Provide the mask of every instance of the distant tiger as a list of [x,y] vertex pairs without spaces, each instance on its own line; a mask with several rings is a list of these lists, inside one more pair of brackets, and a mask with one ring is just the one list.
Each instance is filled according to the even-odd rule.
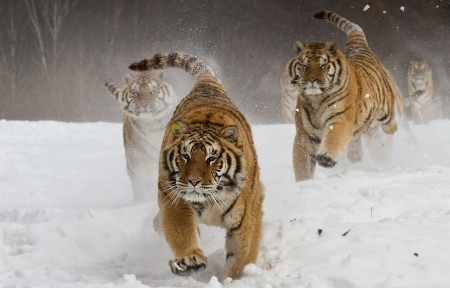
[[164,79],[164,72],[146,72],[133,75],[129,74],[124,75],[125,86],[121,89],[117,88],[111,80],[105,81],[105,86],[118,102],[123,114],[123,132],[124,146],[126,154],[127,172],[131,180],[134,201],[139,202],[148,201],[152,196],[157,187],[157,177],[159,153],[166,125],[171,118],[177,102],[177,97],[172,88]]
[[411,61],[408,71],[407,79],[408,83],[408,93],[409,97],[406,102],[407,106],[409,106],[412,118],[414,120],[414,124],[428,124],[431,119],[442,119],[442,113],[440,105],[435,105],[437,101],[435,99],[432,76],[432,70],[426,61]]
[[259,250],[262,228],[262,204],[264,197],[264,187],[260,180],[260,173],[250,125],[229,97],[220,82],[213,74],[210,68],[197,58],[181,52],[159,54],[130,66],[130,70],[139,71],[173,67],[183,69],[193,76],[195,84],[189,95],[185,97],[177,107],[172,118],[167,126],[160,155],[159,178],[159,221],[167,241],[176,257],[169,262],[172,273],[180,275],[189,275],[204,269],[207,263],[206,257],[200,247],[198,229],[198,222],[221,227],[227,230],[225,243],[226,247],[226,276],[235,279],[241,276],[242,268],[247,264],[256,262]]
[[364,33],[359,26],[332,12],[325,11],[315,14],[315,18],[324,19],[334,24],[348,35],[344,53],[338,50],[335,41],[305,44],[299,41],[295,43],[296,57],[289,61],[286,66],[287,82],[292,84],[298,94],[295,117],[296,128],[297,132],[294,141],[293,158],[295,175],[297,181],[313,178],[316,163],[324,167],[332,167],[336,164],[344,150],[347,148],[347,156],[353,162],[361,161],[362,155],[361,135],[367,132],[372,125],[374,121],[379,121],[382,131],[387,134],[394,134],[397,129],[397,123],[395,119],[395,89],[392,83],[395,79],[388,74],[376,55],[370,50]]

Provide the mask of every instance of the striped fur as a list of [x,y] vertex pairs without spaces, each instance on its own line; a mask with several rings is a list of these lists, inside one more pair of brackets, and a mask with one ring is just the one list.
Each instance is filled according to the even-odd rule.
[[220,82],[213,74],[210,68],[197,58],[181,52],[159,54],[131,65],[130,69],[137,71],[174,67],[182,69],[191,74],[195,80],[195,84],[189,95],[182,100],[166,128],[160,156],[159,177],[159,220],[166,239],[176,257],[169,262],[173,274],[188,275],[204,269],[206,265],[206,258],[200,247],[198,231],[198,222],[221,227],[227,229],[226,244],[226,277],[239,278],[244,265],[255,262],[258,254],[262,225],[262,203],[264,196],[264,189],[259,177],[259,167],[249,124],[228,96]]
[[436,105],[436,99],[435,99],[431,68],[426,61],[411,61],[408,71],[407,79],[408,83],[408,93],[409,97],[406,102],[409,107],[414,124],[428,124],[431,119],[442,119],[442,113],[440,105]]
[[164,79],[164,73],[145,72],[133,75],[129,74],[124,75],[125,86],[121,89],[117,88],[111,80],[105,81],[105,86],[108,90],[118,102],[123,114],[123,136],[126,155],[127,171],[131,181],[133,192],[133,201],[138,202],[147,201],[152,198],[152,190],[156,189],[157,185],[157,173],[160,148],[166,125],[170,119],[176,107],[177,97],[172,88]]
[[338,161],[343,152],[347,148],[347,155],[351,162],[361,161],[362,155],[360,138],[370,127],[375,120],[379,122],[384,133],[392,134],[398,129],[394,111],[395,93],[391,81],[396,81],[389,76],[376,55],[370,50],[365,35],[359,26],[332,12],[325,11],[315,14],[316,18],[327,20],[335,25],[347,34],[346,48],[342,54],[333,40],[325,43],[313,43],[305,44],[298,41],[294,46],[298,54],[287,63],[285,73],[287,80],[298,93],[295,118],[297,132],[295,137],[293,158],[295,175],[297,181],[313,178],[316,163],[324,167],[333,167]]
[[[361,136],[364,140],[368,149],[371,159],[379,163],[386,163],[391,157],[393,150],[393,136],[386,134],[382,131],[381,126],[378,121],[373,121],[369,129]],[[282,115],[287,123],[295,123],[296,105],[298,95],[298,91],[293,86],[288,83],[285,73],[282,73],[280,78],[281,90],[281,101]],[[406,131],[406,141],[413,146],[417,145],[417,141],[414,136],[409,125],[406,113],[403,95],[394,78],[390,71],[386,69],[386,73],[393,78],[390,80],[395,92],[395,116],[397,120]],[[362,159],[362,155],[357,154],[361,151],[358,149],[349,149],[353,154],[349,155],[351,159]],[[360,143],[350,143],[354,145],[359,145]]]

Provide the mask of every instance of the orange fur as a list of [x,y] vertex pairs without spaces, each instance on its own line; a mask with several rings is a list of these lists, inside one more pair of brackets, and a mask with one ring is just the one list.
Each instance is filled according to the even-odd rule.
[[324,11],[315,15],[316,18],[328,20],[347,33],[348,37],[344,53],[337,49],[335,41],[329,41],[325,43],[313,43],[305,44],[297,41],[294,46],[298,54],[286,66],[287,79],[298,92],[295,119],[297,133],[294,140],[293,158],[295,175],[297,181],[313,178],[316,163],[324,167],[333,167],[338,161],[345,149],[349,147],[348,156],[352,162],[361,161],[362,155],[360,137],[368,131],[374,121],[378,121],[385,134],[394,134],[397,129],[394,110],[395,94],[391,81],[395,80],[389,76],[377,57],[370,49],[362,29],[357,25],[332,12]]

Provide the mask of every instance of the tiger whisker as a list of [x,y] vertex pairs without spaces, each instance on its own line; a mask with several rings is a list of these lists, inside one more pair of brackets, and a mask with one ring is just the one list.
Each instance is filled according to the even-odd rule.
[[170,207],[171,207],[175,205],[176,206],[177,206],[182,197],[182,190],[178,189],[176,191],[176,194],[173,195],[175,196],[171,198],[169,204],[168,202],[169,206]]
[[215,203],[212,203],[215,208],[216,208],[218,212],[222,213],[224,212],[223,205],[222,205],[225,201],[223,199],[219,194],[215,193],[210,193],[209,196],[213,201]]
[[224,185],[218,184],[217,187],[228,188],[233,188],[236,186],[230,185]]
[[160,190],[161,193],[165,193],[165,192],[178,188],[175,186],[168,186],[168,187],[161,189]]

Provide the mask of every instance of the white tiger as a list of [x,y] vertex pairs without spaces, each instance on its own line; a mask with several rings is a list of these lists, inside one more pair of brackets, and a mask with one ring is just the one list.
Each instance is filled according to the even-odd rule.
[[156,73],[152,71],[135,74],[128,74],[124,75],[125,86],[121,89],[117,88],[114,84],[112,80],[107,80],[104,85],[118,102],[120,107],[123,112],[123,132],[124,146],[126,154],[127,172],[131,181],[133,193],[133,200],[136,202],[144,202],[150,200],[157,190],[158,166],[160,149],[166,125],[171,118],[177,103],[177,97],[171,86],[164,80],[165,76],[163,72],[158,71]]
[[409,97],[406,102],[410,109],[414,124],[428,124],[431,119],[442,119],[442,112],[440,108],[440,97],[436,97],[434,94],[434,89],[432,75],[432,70],[426,61],[411,61],[408,71],[407,77],[408,91]]

